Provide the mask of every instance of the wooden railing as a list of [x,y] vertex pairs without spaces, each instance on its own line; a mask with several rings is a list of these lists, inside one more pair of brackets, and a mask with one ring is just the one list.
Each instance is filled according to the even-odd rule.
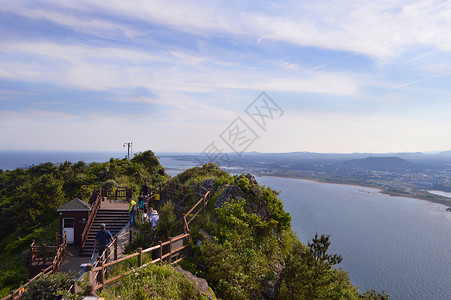
[[[96,290],[107,287],[105,286],[131,273],[133,269],[111,278],[108,278],[108,268],[133,258],[137,256],[137,267],[142,267],[159,262],[165,261],[170,264],[174,264],[183,259],[183,256],[172,259],[183,250],[190,246],[184,243],[190,236],[190,232],[189,225],[200,212],[204,211],[209,199],[210,192],[201,186],[192,186],[186,187],[174,182],[170,182],[158,187],[159,194],[165,188],[174,192],[178,192],[185,197],[193,195],[198,195],[202,197],[187,213],[183,215],[184,234],[174,237],[170,237],[168,241],[163,242],[159,241],[158,245],[146,249],[138,248],[138,252],[119,259],[117,259],[117,236],[114,240],[106,249],[95,265],[89,264],[87,266],[88,281],[87,290],[88,294],[95,296]],[[36,246],[34,242],[30,245],[30,258],[42,258],[45,262],[51,253],[55,253],[52,264],[19,288],[6,297],[0,300],[17,299],[26,291],[26,287],[33,281],[42,276],[48,275],[57,271],[61,263],[67,244],[66,234],[62,240],[61,245],[57,248],[54,246]],[[100,207],[101,199],[99,192],[82,235],[82,246],[83,246],[96,214]],[[155,252],[153,251],[157,251],[157,258],[143,265],[143,254]],[[74,293],[76,289],[75,282],[73,280],[71,290]],[[194,192],[185,193],[194,187]],[[201,191],[205,191],[204,195]]]
[[83,231],[81,238],[81,249],[83,248],[85,244],[90,230],[92,226],[97,213],[100,207],[101,203],[101,197],[100,193],[96,194],[98,195],[95,202],[93,207],[89,215],[89,217]]
[[44,269],[38,274],[29,280],[23,285],[17,289],[13,291],[7,296],[1,299],[2,300],[13,299],[11,300],[19,299],[27,290],[28,285],[42,276],[46,276],[51,274],[57,272],[64,256],[65,252],[67,248],[67,237],[65,233],[61,241],[60,247],[52,246],[46,246],[45,244],[42,246],[36,246],[34,240],[30,246],[30,264],[32,264],[33,259],[38,260],[43,257],[43,266],[47,265],[46,264],[46,260],[51,252],[47,251],[52,249],[54,253],[56,248],[56,253],[53,258],[51,265]]
[[[138,248],[138,252],[119,259],[117,259],[117,236],[114,240],[105,250],[96,265],[90,264],[87,265],[88,282],[87,289],[87,295],[96,296],[95,292],[101,288],[105,288],[107,284],[111,283],[133,272],[133,269],[108,279],[108,268],[137,257],[137,262],[136,266],[139,268],[152,264],[165,261],[170,264],[174,264],[179,262],[183,259],[183,255],[174,259],[174,256],[180,254],[182,250],[186,249],[190,245],[183,242],[190,237],[190,232],[189,225],[200,212],[204,211],[209,199],[210,191],[201,187],[205,192],[197,202],[187,213],[183,215],[184,233],[174,237],[170,237],[168,241],[163,242],[159,241],[158,245],[146,249]],[[143,254],[157,252],[156,258],[143,265]],[[70,290],[75,291],[76,289],[74,283]],[[186,191],[187,187],[183,187],[180,191]],[[112,253],[114,256],[114,260],[110,262]],[[176,189],[179,190],[181,185],[177,184],[174,187],[180,186]],[[130,243],[132,238],[132,234],[130,234]],[[192,193],[196,195],[201,193]]]
[[56,246],[49,246],[45,244],[41,246],[37,246],[35,242],[36,241],[33,241],[29,248],[29,266],[31,267],[33,263],[39,262],[42,266],[45,266],[52,261],[53,257],[54,257],[58,247]]
[[11,292],[10,295],[7,296],[1,299],[2,300],[13,299],[11,300],[19,299],[27,290],[28,285],[34,281],[42,276],[52,274],[52,267],[54,266],[49,266],[41,272],[29,280],[23,285],[17,289]]
[[108,199],[119,200],[121,200],[120,199],[129,201],[132,197],[132,191],[130,188],[126,187],[118,187],[114,189],[111,189],[103,187],[100,189],[100,187],[95,187],[94,192],[96,193],[100,193],[100,190],[101,190],[101,197],[107,197]]
[[[185,233],[189,233],[190,232],[189,227],[189,225],[193,220],[201,211],[205,211],[205,208],[208,202],[210,191],[207,191],[203,197],[185,214],[183,214],[184,228]],[[193,215],[191,214],[201,205],[202,205]],[[189,220],[186,219],[189,218]]]
[[53,260],[52,265],[53,266],[52,271],[53,273],[57,272],[59,268],[64,257],[65,253],[67,249],[67,235],[65,231],[63,236],[62,241],[56,252],[55,256]]
[[149,195],[145,195],[147,199],[147,206],[150,206],[152,201],[157,200],[155,195],[159,195],[160,199],[162,199],[163,195],[166,194],[167,198],[173,201],[178,197],[186,199],[191,196],[196,196],[203,197],[208,190],[200,185],[196,185],[186,186],[181,184],[174,181],[168,181],[158,186],[153,188],[152,187]]
[[[88,281],[87,290],[87,295],[96,296],[95,291],[101,288],[105,288],[106,285],[128,275],[135,270],[131,269],[112,278],[108,278],[108,268],[137,257],[137,261],[136,268],[144,267],[165,260],[170,264],[178,263],[183,257],[178,258],[175,260],[172,259],[174,255],[189,247],[189,244],[184,244],[183,240],[188,238],[190,234],[184,234],[171,238],[165,242],[159,242],[159,244],[146,249],[138,248],[138,252],[110,262],[105,262],[104,260],[100,260],[96,267],[89,263],[87,266]],[[158,255],[158,258],[152,260],[145,264],[143,264],[143,255],[147,253],[151,253],[155,251]],[[104,254],[107,258],[109,256],[105,250]],[[163,250],[167,248],[167,252]]]

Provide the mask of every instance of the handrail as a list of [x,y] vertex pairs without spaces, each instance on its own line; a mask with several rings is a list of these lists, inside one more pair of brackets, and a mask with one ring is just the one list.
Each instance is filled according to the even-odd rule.
[[56,272],[59,268],[62,261],[64,257],[65,252],[67,248],[67,232],[64,232],[64,236],[63,237],[62,242],[57,251],[54,259],[52,263],[53,268],[53,272]]
[[[138,248],[138,252],[129,255],[117,260],[107,263],[100,261],[100,266],[94,267],[89,264],[88,267],[88,279],[89,277],[88,291],[91,295],[95,295],[95,291],[100,288],[105,287],[105,285],[115,281],[133,272],[133,269],[128,271],[109,279],[105,280],[104,276],[106,268],[110,267],[138,256],[138,267],[141,267],[158,262],[167,257],[171,258],[170,257],[188,247],[190,245],[183,245],[176,249],[169,248],[169,251],[157,259],[153,260],[146,264],[142,265],[142,255],[145,253],[156,250],[161,249],[160,252],[161,253],[164,246],[178,241],[186,238],[190,236],[190,234],[183,234],[176,237],[172,238],[165,242],[155,246],[145,249]],[[100,274],[100,282],[96,282],[95,278],[99,278],[97,274]],[[171,264],[177,263],[181,259],[171,262],[169,258]]]
[[[107,188],[103,187],[101,191],[101,197],[106,197],[109,199],[119,200],[120,199],[128,200],[130,198],[130,194],[131,190],[129,187],[116,187],[115,189]],[[100,187],[95,187],[94,189],[94,193],[100,193]]]
[[[185,233],[175,237],[170,237],[168,241],[162,242],[160,240],[159,244],[146,249],[138,248],[138,252],[115,260],[111,262],[105,261],[105,256],[108,257],[109,248],[112,243],[108,246],[102,256],[103,257],[98,263],[100,262],[100,266],[95,267],[91,264],[88,264],[88,278],[89,282],[87,288],[88,294],[95,295],[96,290],[100,288],[104,288],[106,285],[119,279],[133,272],[133,269],[111,278],[107,279],[105,277],[105,269],[135,257],[138,257],[137,267],[141,267],[161,261],[166,258],[168,258],[168,263],[173,264],[178,263],[183,257],[179,258],[172,262],[172,256],[190,246],[188,245],[182,245],[176,249],[172,249],[172,244],[180,240],[190,237],[189,223],[202,211],[203,211],[208,203],[208,198],[210,194],[210,191],[202,187],[206,192],[201,198],[188,212],[189,213],[183,215]],[[143,265],[142,262],[142,255],[149,252],[155,251],[159,249],[159,257]],[[201,203],[202,205],[191,218],[187,221],[185,216],[190,215]],[[163,254],[163,249],[166,245],[170,245],[167,253]],[[159,186],[161,193],[161,187],[169,183],[164,184]],[[96,278],[100,277],[100,282],[97,282]],[[182,186],[186,192],[186,187]],[[175,187],[179,184],[175,183]]]
[[[13,299],[17,299],[23,295],[27,290],[26,288],[29,284],[42,276],[46,276],[57,272],[62,261],[62,259],[67,248],[67,237],[65,231],[61,244],[56,251],[56,253],[51,265],[46,268],[29,280],[24,284],[12,292],[7,296],[1,299],[2,300]],[[32,251],[30,257],[33,258],[33,252],[38,253],[35,249],[42,249],[55,248],[58,246],[47,246],[43,247],[39,246],[35,246],[35,240],[30,245],[30,251]],[[49,254],[47,251],[45,255]],[[32,262],[30,260],[30,265]]]
[[[193,220],[201,211],[205,210],[205,208],[208,202],[207,198],[209,197],[210,193],[210,192],[208,189],[207,191],[203,197],[185,214],[183,215],[184,227],[185,232],[190,232],[189,227],[189,225]],[[187,216],[189,217],[191,213],[195,210],[197,206],[201,204],[202,203],[203,204],[201,208],[191,217],[189,221],[187,221]]]
[[[88,278],[89,276],[88,292],[94,295],[96,290],[103,287],[107,284],[119,279],[131,273],[134,270],[130,270],[115,277],[105,280],[105,268],[106,268],[138,256],[138,267],[144,266],[158,262],[168,257],[168,263],[173,264],[178,263],[183,257],[177,259],[172,262],[172,256],[177,253],[190,246],[188,245],[182,245],[176,249],[172,249],[172,244],[178,241],[190,237],[189,225],[199,213],[205,209],[210,193],[210,191],[199,185],[187,187],[175,182],[167,182],[159,187],[161,192],[161,187],[168,186],[169,190],[187,196],[196,195],[203,196],[196,203],[183,217],[185,233],[146,249],[139,248],[137,252],[117,260],[117,251],[115,254],[115,261],[109,262],[110,247],[114,244],[117,248],[117,237],[108,246],[102,255],[100,260],[96,262],[96,266],[99,262],[102,265],[93,267],[92,264],[88,264]],[[64,252],[67,247],[67,237],[65,232],[63,241],[56,251],[52,264],[25,284],[1,300],[16,299],[16,294],[20,297],[22,293],[26,291],[26,287],[34,280],[42,276],[48,275],[57,271],[62,260]],[[82,248],[86,240],[87,234],[92,226],[95,217],[100,207],[102,195],[98,194],[91,213],[82,235]],[[149,252],[160,250],[160,256],[146,264],[142,265],[142,255]],[[36,257],[37,249],[43,249],[47,250],[57,248],[54,246],[36,246],[34,241],[30,246],[31,258]],[[183,194],[189,188],[201,188],[207,192],[203,195],[198,192],[187,194]],[[187,222],[187,218],[202,202],[202,205]],[[169,244],[169,249],[167,253],[163,254],[163,248]],[[101,282],[97,283],[95,278],[99,275]],[[94,276],[94,273],[101,273]]]
[[101,197],[100,192],[97,197],[94,205],[89,216],[87,223],[83,231],[81,239],[81,248],[83,248],[87,239],[89,231],[91,228],[96,215],[100,207],[101,203]]

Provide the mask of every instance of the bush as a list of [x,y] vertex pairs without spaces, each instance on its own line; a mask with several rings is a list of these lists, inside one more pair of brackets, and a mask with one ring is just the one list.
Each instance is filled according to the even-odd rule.
[[164,266],[150,265],[143,268],[137,269],[129,275],[121,279],[120,282],[113,284],[99,294],[106,299],[134,299],[136,300],[145,299],[207,299],[186,276],[176,271],[173,267],[165,265]]
[[28,286],[28,291],[20,298],[26,300],[33,300],[40,299],[45,300],[62,299],[62,296],[66,293],[69,288],[71,284],[71,277],[67,274],[60,273],[57,273],[46,276],[43,276],[34,281]]

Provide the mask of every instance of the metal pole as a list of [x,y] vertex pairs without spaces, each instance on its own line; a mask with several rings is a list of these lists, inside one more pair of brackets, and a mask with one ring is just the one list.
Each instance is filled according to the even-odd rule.
[[127,160],[130,160],[130,154],[132,153],[130,153],[132,149],[132,143],[124,143],[123,146],[124,148],[127,144]]

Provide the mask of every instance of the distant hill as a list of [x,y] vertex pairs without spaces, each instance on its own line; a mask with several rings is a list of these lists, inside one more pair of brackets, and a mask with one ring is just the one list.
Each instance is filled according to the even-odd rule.
[[375,170],[379,170],[402,169],[409,169],[415,166],[414,164],[410,162],[399,157],[370,157],[362,159],[355,159],[344,162],[343,165],[348,166],[365,168]]

